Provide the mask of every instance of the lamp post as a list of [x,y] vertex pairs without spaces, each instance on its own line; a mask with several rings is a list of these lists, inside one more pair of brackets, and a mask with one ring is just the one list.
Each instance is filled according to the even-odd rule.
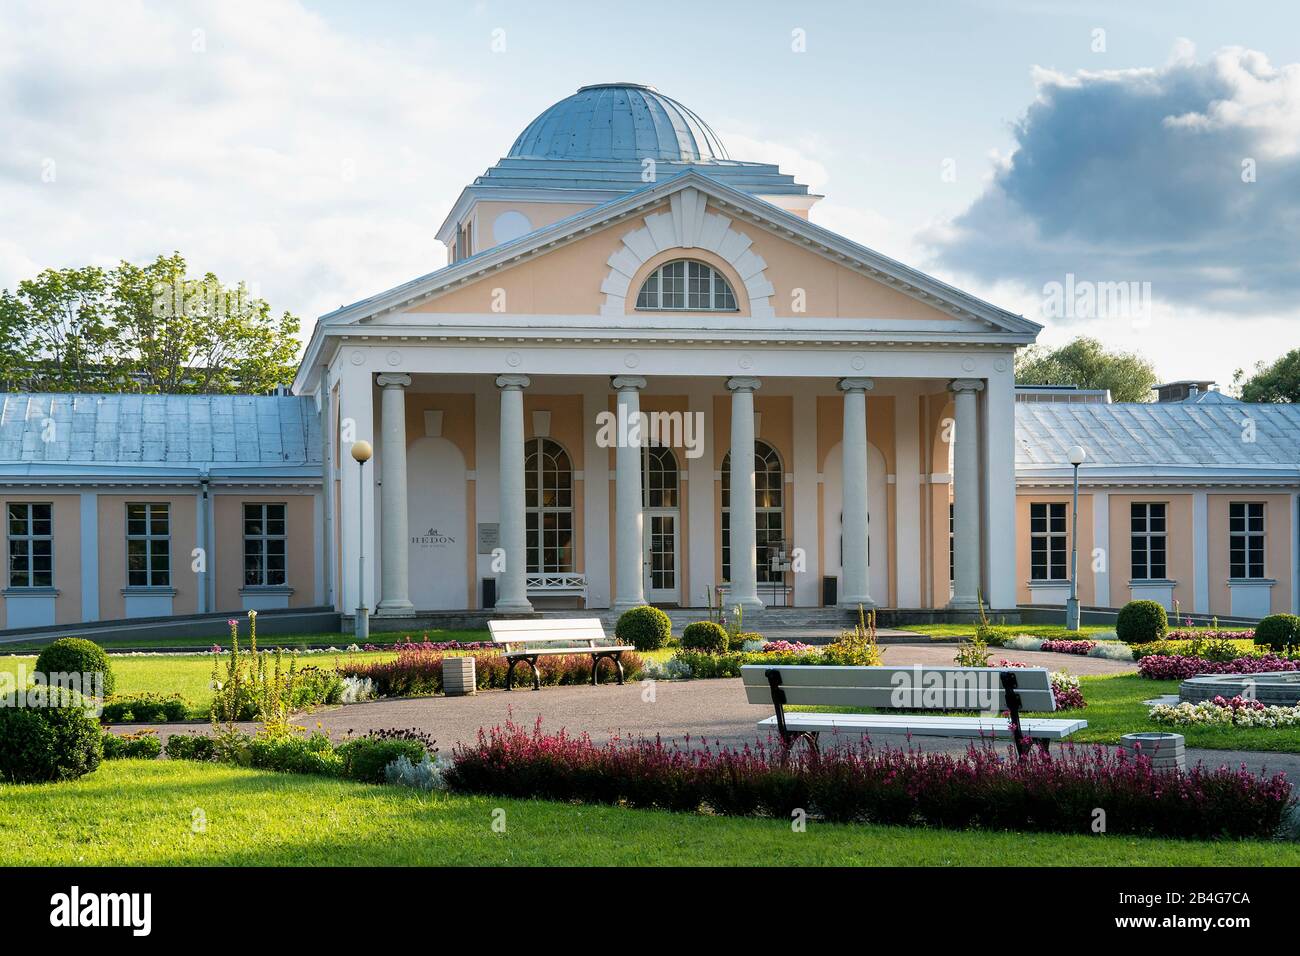
[[1070,593],[1066,606],[1066,629],[1070,631],[1078,631],[1080,626],[1080,612],[1077,585],[1077,560],[1078,554],[1077,533],[1078,511],[1079,468],[1086,458],[1086,451],[1082,446],[1074,445],[1067,452],[1068,459],[1073,468],[1073,500],[1070,530],[1071,544]]
[[364,536],[365,532],[364,511],[364,466],[371,459],[373,452],[371,444],[363,439],[352,443],[351,454],[359,466],[358,495],[359,506],[358,515],[359,527],[358,550],[358,599],[354,623],[355,637],[358,644],[368,640],[368,609],[365,602],[364,587]]

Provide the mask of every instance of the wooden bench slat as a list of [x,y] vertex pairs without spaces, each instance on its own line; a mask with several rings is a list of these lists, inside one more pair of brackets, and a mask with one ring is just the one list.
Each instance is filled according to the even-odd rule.
[[[779,667],[786,704],[813,706],[851,706],[888,709],[1007,710],[1006,696],[1001,684],[1001,668],[923,668],[853,667],[787,665]],[[1022,711],[1051,712],[1057,708],[1046,669],[1015,669]],[[765,666],[747,665],[741,668],[748,702],[756,704],[774,704]],[[901,678],[901,688],[894,683]]]
[[[787,729],[796,732],[876,732],[882,735],[898,735],[956,737],[991,737],[1007,740],[1013,736],[1009,721],[1004,718],[977,718],[933,716],[828,714],[786,713]],[[1087,720],[1058,718],[1026,718],[1021,721],[1022,734],[1029,738],[1058,740],[1087,727]],[[777,723],[775,716],[759,721],[759,727],[776,727]]]
[[542,648],[506,651],[502,656],[509,657],[561,655],[566,654],[582,654],[624,652],[636,650],[633,646],[613,645],[593,647],[584,646],[549,648]]

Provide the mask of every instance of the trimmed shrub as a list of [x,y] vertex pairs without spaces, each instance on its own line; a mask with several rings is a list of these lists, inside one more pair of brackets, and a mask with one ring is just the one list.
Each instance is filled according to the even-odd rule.
[[325,776],[336,776],[342,774],[344,761],[331,744],[328,735],[317,731],[308,737],[296,735],[277,736],[257,735],[247,741],[246,755],[248,765],[255,768],[290,773],[298,773]]
[[346,777],[360,782],[375,783],[386,783],[386,768],[400,757],[405,757],[414,764],[422,762],[425,756],[437,752],[433,740],[415,730],[383,730],[371,732],[365,736],[346,741],[337,747],[336,752],[341,761],[342,774]]
[[842,742],[815,754],[802,747],[787,755],[777,746],[686,748],[654,738],[618,739],[599,746],[589,738],[529,731],[509,723],[457,748],[443,777],[453,791],[514,797],[734,815],[756,814],[788,820],[794,808],[803,808],[829,821],[946,828],[1090,833],[1095,806],[1108,807],[1109,832],[1180,839],[1268,839],[1279,833],[1294,801],[1285,774],[1256,775],[1244,769],[1191,767],[1185,773],[1155,768],[1149,758],[1128,756],[1117,748],[1063,746],[1050,755],[1035,749],[1022,761],[993,746],[974,746],[960,754],[874,747],[868,742]]
[[1262,646],[1266,646],[1279,651],[1293,649],[1300,645],[1300,616],[1289,614],[1272,614],[1261,619],[1254,632],[1254,644]]
[[[35,670],[47,676],[54,673],[77,674],[102,673],[102,697],[108,697],[114,692],[115,680],[108,657],[102,648],[91,641],[79,638],[62,638],[54,641],[43,649],[36,661]],[[85,686],[84,691],[89,692],[93,688]]]
[[1119,639],[1131,645],[1142,645],[1163,639],[1168,631],[1168,618],[1164,607],[1157,602],[1149,600],[1136,600],[1128,603],[1118,612],[1116,630]]
[[178,694],[169,696],[149,693],[114,696],[105,701],[101,714],[101,720],[106,723],[167,721],[178,722],[186,720],[189,715],[189,702]]
[[155,759],[162,753],[161,743],[152,729],[148,729],[119,736],[106,729],[103,733],[103,756],[105,760],[118,759]]
[[71,690],[39,687],[7,695],[7,699],[0,699],[0,779],[14,783],[32,783],[71,780],[95,770],[103,758],[102,730],[94,714],[87,706],[87,698]]
[[649,606],[640,606],[625,611],[618,619],[615,629],[615,636],[620,643],[633,645],[638,651],[653,651],[664,647],[671,635],[671,621],[668,615],[660,609]]
[[217,754],[216,739],[208,735],[195,733],[179,733],[170,735],[167,741],[165,751],[169,759],[201,761],[215,761]]
[[728,647],[728,636],[726,631],[719,623],[708,621],[700,621],[689,624],[682,632],[681,643],[683,649],[719,654],[727,652]]

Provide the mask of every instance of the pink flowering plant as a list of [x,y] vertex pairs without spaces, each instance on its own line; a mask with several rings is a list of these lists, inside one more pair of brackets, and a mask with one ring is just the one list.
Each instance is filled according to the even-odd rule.
[[1233,674],[1293,671],[1300,670],[1300,660],[1288,659],[1272,654],[1258,656],[1246,655],[1227,661],[1217,661],[1204,658],[1179,655],[1151,655],[1143,657],[1138,664],[1138,675],[1151,680],[1184,680],[1190,677],[1203,674]]
[[1044,640],[1039,649],[1044,651],[1085,656],[1098,644],[1094,641],[1080,640],[1065,640]]
[[876,747],[868,740],[824,739],[820,754],[799,746],[788,755],[772,741],[734,747],[703,741],[666,742],[660,738],[615,738],[598,746],[586,734],[543,733],[540,719],[531,731],[512,722],[480,732],[476,743],[462,743],[454,751],[444,777],[451,790],[466,793],[783,819],[799,808],[830,822],[1078,833],[1090,833],[1096,807],[1106,808],[1109,832],[1186,839],[1267,839],[1279,832],[1293,799],[1284,774],[1256,775],[1244,769],[1194,767],[1184,773],[1155,768],[1148,757],[1126,755],[1120,748],[1063,746],[1050,755],[1035,748],[1023,761],[988,742],[958,754]]
[[[1078,677],[1063,671],[1050,672],[1050,681],[1057,710],[1083,709],[1087,706]],[[999,660],[997,666],[1003,668],[1023,668],[1037,665],[1005,660]]]
[[766,641],[762,646],[761,652],[766,654],[775,653],[791,653],[795,654],[806,653],[816,650],[815,646],[799,642],[792,642],[784,640]]

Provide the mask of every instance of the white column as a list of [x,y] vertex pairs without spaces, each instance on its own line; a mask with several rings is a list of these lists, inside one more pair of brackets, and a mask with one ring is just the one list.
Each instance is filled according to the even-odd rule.
[[499,547],[504,551],[504,568],[499,572],[496,611],[524,613],[533,611],[526,592],[526,520],[525,505],[523,389],[531,383],[525,375],[500,375],[495,381],[500,390],[499,519]]
[[590,609],[612,607],[611,570],[608,558],[611,539],[610,520],[608,447],[602,447],[601,430],[593,424],[601,421],[600,413],[608,413],[608,390],[600,380],[591,379],[584,381],[583,408],[585,459],[583,473],[585,482],[583,531],[584,537],[584,571],[587,583],[587,598],[584,607]]
[[1093,518],[1093,547],[1100,550],[1103,561],[1099,563],[1094,560],[1092,556],[1084,553],[1079,554],[1081,563],[1091,561],[1099,569],[1094,571],[1094,605],[1103,608],[1112,606],[1110,596],[1110,574],[1112,555],[1110,540],[1110,518],[1109,491],[1093,491],[1092,496]]
[[870,378],[848,378],[840,380],[838,387],[844,392],[842,442],[842,562],[843,590],[838,606],[847,608],[870,607],[874,604],[869,592],[868,543],[868,488],[866,392],[875,386]]
[[755,442],[753,394],[762,384],[758,378],[738,377],[727,380],[727,387],[732,392],[729,492],[729,530],[730,578],[726,601],[727,607],[739,605],[745,610],[760,610],[764,606],[757,592],[755,509],[756,503],[754,462]]
[[1208,614],[1210,609],[1209,563],[1208,492],[1198,491],[1193,494],[1192,507],[1193,611],[1198,614]]
[[[342,353],[338,372],[340,412],[339,466],[341,471],[339,535],[342,541],[340,594],[343,598],[342,613],[351,614],[364,601],[366,607],[371,607],[375,591],[375,522],[369,518],[375,514],[373,464],[362,469],[351,456],[352,445],[360,440],[371,441],[373,437],[373,374],[366,368],[363,350],[355,350],[350,355],[363,357],[360,364],[344,361],[349,353]],[[357,574],[361,540],[361,517],[363,510],[366,517],[364,530],[365,580],[361,581]]]
[[901,608],[919,608],[921,604],[922,531],[921,514],[921,453],[919,433],[919,399],[913,387],[901,388],[895,399],[896,482],[895,487],[896,502],[893,532],[895,541],[897,606]]
[[955,397],[954,464],[953,468],[954,540],[954,592],[949,607],[955,610],[976,610],[979,601],[981,536],[980,531],[981,500],[979,482],[980,455],[979,449],[977,393],[984,388],[983,382],[975,379],[954,380],[949,386]]
[[377,609],[380,614],[404,613],[414,607],[409,599],[407,468],[405,389],[412,383],[409,375],[388,373],[377,376],[377,383],[381,389],[381,494],[381,599]]
[[716,562],[719,551],[715,521],[716,507],[715,501],[714,428],[702,425],[713,421],[714,387],[708,378],[691,379],[688,389],[688,420],[701,425],[694,433],[696,444],[693,458],[691,450],[687,452],[686,473],[688,477],[682,490],[688,517],[689,587],[682,597],[683,606],[702,607],[707,604],[707,595],[716,584]]
[[641,483],[641,450],[642,440],[640,420],[639,391],[646,386],[646,379],[636,376],[619,376],[612,379],[612,386],[617,392],[616,487],[616,595],[614,610],[620,612],[645,604],[643,581],[643,503]]
[[792,505],[794,521],[793,545],[804,553],[804,570],[794,575],[794,605],[798,607],[819,607],[821,594],[821,545],[818,530],[818,473],[817,398],[814,379],[800,383],[793,398],[794,421],[802,424],[793,433],[793,468]]

